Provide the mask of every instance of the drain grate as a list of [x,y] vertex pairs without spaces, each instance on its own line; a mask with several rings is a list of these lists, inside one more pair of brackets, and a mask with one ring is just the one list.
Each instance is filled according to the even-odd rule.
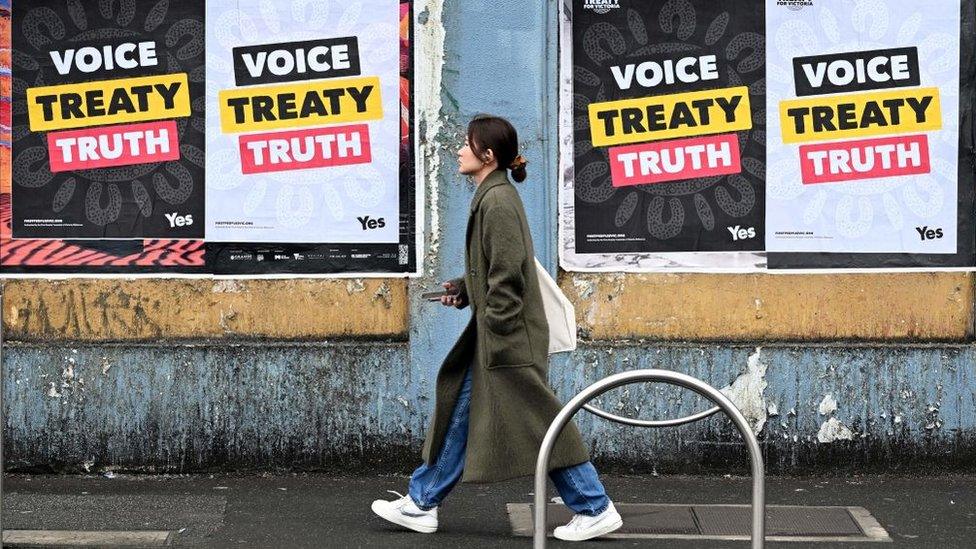
[[[766,533],[771,536],[862,536],[863,532],[845,507],[775,507],[767,506]],[[696,505],[691,508],[697,518],[702,534],[720,536],[749,536],[751,532],[751,508],[725,505]]]
[[[751,537],[751,507],[746,505],[630,504],[622,503],[616,506],[624,521],[624,527],[607,537],[632,538],[746,540]],[[766,540],[771,541],[829,541],[833,542],[876,541],[892,541],[887,533],[867,510],[859,507],[813,507],[768,505],[767,509]],[[533,532],[533,506],[529,504],[507,504],[514,536],[531,536]],[[564,505],[549,504],[547,520],[550,534],[555,527],[568,521],[572,514]]]

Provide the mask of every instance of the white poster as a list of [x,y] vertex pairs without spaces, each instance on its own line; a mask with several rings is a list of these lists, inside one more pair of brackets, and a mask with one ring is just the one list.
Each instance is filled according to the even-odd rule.
[[767,118],[766,247],[771,252],[901,253],[947,254],[957,252],[957,214],[959,119],[960,0],[766,0],[767,57]]
[[364,0],[349,2],[309,2],[305,0],[207,0],[207,36],[207,161],[206,240],[220,242],[285,243],[395,243],[399,241],[400,53],[400,0]]

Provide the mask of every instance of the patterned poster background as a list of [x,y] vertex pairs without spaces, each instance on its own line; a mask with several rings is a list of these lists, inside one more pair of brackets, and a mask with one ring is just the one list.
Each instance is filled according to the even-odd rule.
[[0,132],[0,235],[0,272],[7,273],[200,273],[204,266],[204,246],[202,241],[186,240],[149,240],[133,241],[111,240],[100,241],[94,240],[71,241],[55,240],[11,239],[11,117],[11,33],[10,2],[4,2],[0,7]]
[[[878,252],[953,253],[956,248],[956,198],[959,110],[959,0],[939,0],[939,9],[915,2],[819,0],[795,9],[767,0],[768,46],[768,134],[767,245],[768,251]],[[850,83],[845,69],[850,63],[881,63],[877,82],[865,75]],[[932,128],[920,128],[911,101],[929,101],[921,115]],[[829,115],[819,129],[812,117],[801,114],[815,108]],[[926,238],[917,234],[916,228],[942,229],[940,238]],[[853,115],[855,129],[842,130],[840,111]],[[887,158],[880,151],[890,148],[913,156]],[[808,79],[828,89],[805,90]],[[846,82],[844,86],[831,87],[831,81]],[[882,166],[886,159],[892,164],[889,170]]]
[[142,0],[81,2],[65,0],[33,0],[13,11],[14,68],[13,223],[14,237],[122,239],[203,237],[204,228],[204,150],[202,86],[204,73],[203,9],[200,4]]
[[398,241],[399,48],[398,43],[399,4],[397,0],[362,0],[355,2],[308,2],[304,0],[212,0],[207,3],[207,86],[208,200],[207,241],[222,241],[336,243],[390,243]]
[[[763,235],[765,90],[763,12],[761,3],[700,0],[669,0],[665,2],[620,1],[609,7],[586,0],[574,0],[572,10],[574,145],[574,218],[575,254],[763,250]],[[690,130],[677,137],[702,139],[651,141],[652,136],[626,141],[620,152],[636,157],[639,151],[650,151],[654,162],[683,147],[709,146],[715,137],[739,152],[732,169],[717,173],[690,169],[693,159],[686,158],[684,171],[656,176],[658,180],[646,184],[638,177],[629,181],[615,173],[615,148],[594,143],[594,120],[590,117],[590,105],[635,98],[670,96],[686,102],[710,97],[715,93],[691,94],[702,90],[743,88],[752,109],[737,120],[740,128],[723,131],[707,128],[701,114]],[[629,66],[639,71],[643,62],[657,63],[645,74],[651,79],[670,70],[683,58],[692,64],[693,82],[662,76],[642,87]],[[712,106],[713,126],[722,112]],[[620,89],[622,77],[628,77],[630,88]],[[632,161],[635,172],[641,161]]]
[[[396,169],[393,173],[396,198],[391,203],[388,195],[385,206],[394,210],[398,226],[391,243],[322,242],[301,243],[207,242],[208,267],[217,274],[286,274],[377,273],[405,273],[417,271],[416,194],[412,99],[413,89],[412,2],[404,1],[398,5],[399,65],[398,85],[393,87],[394,96],[398,98],[399,121],[395,126],[398,145],[396,155],[383,157],[381,161],[387,164],[392,160]],[[369,181],[377,174],[374,170],[364,170],[354,179],[344,179],[333,175],[355,173],[356,165],[348,168],[338,168],[339,172],[319,171],[327,186],[351,191],[357,188],[381,190]],[[334,14],[346,9],[349,23],[356,21],[355,16],[365,10],[368,3],[332,4],[328,7]],[[331,197],[328,208],[343,207],[339,197]],[[295,2],[287,13],[298,13],[305,2]],[[267,185],[263,193],[288,192]]]
[[[769,268],[844,268],[969,266],[974,264],[973,189],[973,109],[976,63],[974,56],[974,1],[942,0],[936,3],[816,0],[801,8],[787,9],[768,0],[769,156],[767,239]],[[822,95],[801,88],[803,100],[836,97],[866,97],[893,93],[922,94],[926,88],[937,87],[941,111],[940,128],[920,130],[889,128],[894,133],[856,136],[799,144],[814,151],[848,145],[860,148],[875,141],[927,140],[930,158],[923,158],[916,172],[901,176],[865,178],[863,174],[846,174],[847,181],[821,182],[832,177],[826,163],[824,175],[811,174],[812,162],[800,163],[797,144],[784,145],[777,104],[797,99],[793,59],[814,54],[858,56],[857,52],[891,53],[893,47],[909,51],[906,76],[914,76],[913,50],[917,50],[918,82],[907,80],[898,86],[872,90],[870,81],[854,92],[832,90]]]

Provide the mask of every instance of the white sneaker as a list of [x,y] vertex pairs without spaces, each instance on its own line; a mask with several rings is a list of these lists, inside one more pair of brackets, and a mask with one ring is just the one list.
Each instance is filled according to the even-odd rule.
[[404,496],[394,491],[389,491],[401,497],[395,501],[377,500],[372,502],[371,509],[375,514],[388,521],[420,533],[435,533],[438,527],[437,508],[426,511],[419,508],[409,495]]
[[566,541],[584,541],[604,535],[619,529],[622,525],[622,519],[611,501],[606,510],[595,516],[589,516],[581,514],[577,514],[564,526],[557,527],[554,532],[554,536],[558,539]]

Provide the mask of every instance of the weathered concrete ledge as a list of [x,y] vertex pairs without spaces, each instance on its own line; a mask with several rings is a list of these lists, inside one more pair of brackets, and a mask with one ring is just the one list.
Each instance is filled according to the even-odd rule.
[[405,279],[341,279],[248,280],[170,279],[88,279],[55,280],[29,279],[4,282],[4,336],[7,341],[51,342],[62,341],[151,341],[166,339],[319,339],[339,337],[378,338],[405,338],[408,328],[407,284]]
[[585,335],[593,340],[641,339],[691,341],[896,341],[910,342],[935,341],[961,342],[973,340],[974,278],[973,273],[937,272],[933,273],[785,274],[592,274],[563,272],[560,277],[561,288],[575,304],[578,324]]
[[[58,345],[13,344],[4,348],[5,463],[8,469],[70,471],[107,469],[170,472],[251,469],[405,472],[415,465],[432,404],[434,368],[420,372],[409,367],[408,345],[402,342],[221,344],[164,346],[148,344]],[[572,355],[553,359],[551,376],[562,399],[612,372],[653,367],[682,371],[728,390],[760,434],[770,472],[778,473],[909,468],[972,470],[976,456],[976,345],[790,345],[746,346],[643,343],[626,345],[588,344]],[[668,472],[717,471],[746,472],[747,455],[728,421],[717,416],[683,428],[647,430],[617,426],[584,414],[578,420],[602,466]],[[607,394],[598,404],[617,413],[649,418],[678,417],[708,406],[696,396],[669,388],[634,386]]]

